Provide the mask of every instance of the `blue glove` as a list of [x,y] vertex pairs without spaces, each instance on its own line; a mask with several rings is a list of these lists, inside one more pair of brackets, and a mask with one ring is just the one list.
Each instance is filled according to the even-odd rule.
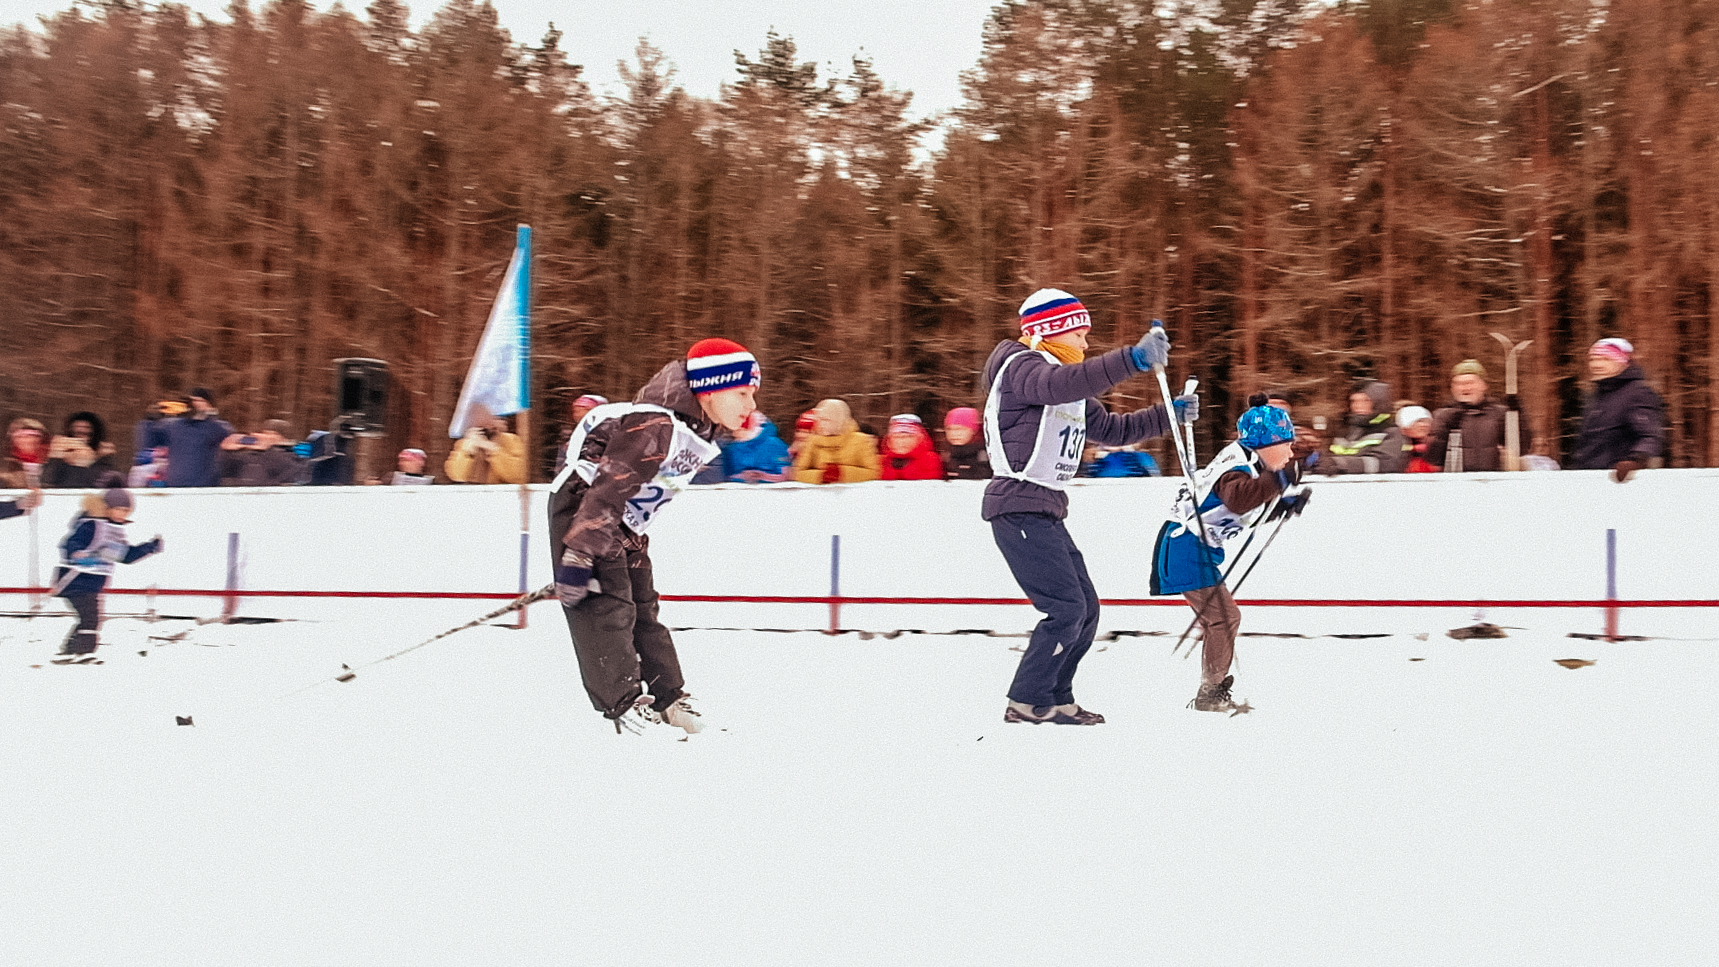
[[1131,350],[1132,359],[1137,369],[1142,372],[1166,366],[1169,358],[1170,342],[1160,320],[1153,320],[1153,325]]
[[1304,469],[1311,470],[1319,463],[1319,451],[1313,451],[1306,456],[1303,461]]
[[564,552],[560,562],[555,571],[555,592],[564,608],[574,608],[591,593],[593,580],[593,571],[591,567],[577,565],[571,561],[571,552]]
[[1174,398],[1173,403],[1176,419],[1179,423],[1190,424],[1198,420],[1200,411],[1200,404],[1197,396],[1192,393]]

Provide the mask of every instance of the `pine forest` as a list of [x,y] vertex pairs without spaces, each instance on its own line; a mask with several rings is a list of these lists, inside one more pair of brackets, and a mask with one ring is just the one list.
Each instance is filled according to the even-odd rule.
[[[1600,336],[1626,336],[1667,404],[1669,466],[1719,465],[1719,5],[1709,0],[1010,0],[995,7],[957,111],[928,121],[864,58],[833,74],[801,59],[791,36],[763,35],[713,101],[685,93],[668,56],[641,40],[615,94],[595,93],[561,51],[562,33],[510,38],[488,4],[452,0],[416,30],[398,0],[320,12],[299,0],[234,4],[217,20],[175,6],[105,0],[0,36],[0,416],[52,419],[90,408],[123,429],[162,396],[210,385],[233,422],[286,417],[301,435],[334,416],[332,359],[375,356],[393,367],[391,443],[447,452],[447,423],[521,223],[534,227],[534,414],[551,427],[580,392],[628,399],[650,374],[704,335],[741,340],[763,363],[762,407],[781,425],[824,396],[848,399],[862,423],[982,404],[981,367],[995,343],[1017,335],[1016,306],[1041,285],[1069,289],[1092,308],[1097,348],[1131,343],[1158,317],[1176,344],[1173,369],[1202,379],[1201,452],[1210,452],[1253,390],[1290,388],[1303,414],[1339,415],[1357,377],[1385,379],[1399,398],[1436,406],[1447,398],[1450,367],[1471,356],[1502,374],[1498,333],[1523,341],[1521,406],[1540,453],[1564,455],[1581,414],[1586,348]],[[1133,380],[1112,401],[1129,408],[1157,399],[1149,380]],[[537,432],[540,480],[554,434]]]

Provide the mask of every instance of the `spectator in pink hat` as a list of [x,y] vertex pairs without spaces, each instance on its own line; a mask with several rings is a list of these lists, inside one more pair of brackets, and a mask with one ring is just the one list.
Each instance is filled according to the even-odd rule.
[[1595,385],[1588,399],[1569,469],[1610,469],[1615,482],[1624,482],[1664,453],[1664,420],[1662,399],[1646,380],[1645,373],[1634,360],[1634,347],[1626,340],[1614,337],[1599,340],[1589,351],[1588,368]]
[[393,486],[425,486],[434,484],[434,475],[424,473],[428,456],[423,450],[416,448],[405,448],[397,455],[397,469],[386,482]]
[[944,432],[947,450],[943,458],[946,479],[986,480],[992,477],[989,458],[980,430],[980,414],[973,407],[960,407],[951,410],[945,417]]

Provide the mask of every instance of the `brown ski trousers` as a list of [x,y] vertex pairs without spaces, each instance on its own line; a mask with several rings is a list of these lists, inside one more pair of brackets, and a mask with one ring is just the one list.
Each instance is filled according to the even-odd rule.
[[1202,682],[1209,685],[1221,682],[1226,676],[1233,661],[1235,640],[1239,632],[1240,611],[1228,589],[1222,582],[1211,587],[1186,591],[1183,596],[1193,609],[1202,628]]

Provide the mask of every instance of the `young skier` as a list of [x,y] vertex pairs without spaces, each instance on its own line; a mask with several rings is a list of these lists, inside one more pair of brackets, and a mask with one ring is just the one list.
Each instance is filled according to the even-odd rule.
[[[1126,414],[1112,414],[1094,397],[1128,378],[1166,363],[1170,344],[1161,327],[1152,329],[1136,344],[1084,361],[1091,316],[1077,298],[1059,289],[1039,289],[1020,306],[1021,339],[999,343],[987,361],[985,427],[993,478],[985,490],[982,513],[1016,581],[1044,617],[1035,628],[1008,693],[1005,722],[1097,725],[1104,716],[1078,706],[1071,687],[1078,665],[1092,643],[1098,622],[1099,600],[1080,553],[1063,524],[1069,506],[1065,487],[1076,474],[1086,440],[1119,446],[1171,432],[1171,422],[1162,404]],[[1198,400],[1191,395],[1175,399],[1177,415],[1190,422],[1198,416]]]
[[615,723],[616,730],[642,731],[647,724],[665,723],[695,734],[704,727],[685,693],[682,672],[671,634],[660,622],[646,531],[658,514],[720,450],[714,439],[720,429],[739,430],[753,411],[761,374],[756,359],[740,345],[725,339],[706,339],[692,346],[685,359],[669,363],[639,391],[633,402],[597,405],[581,419],[568,443],[566,467],[553,483],[549,503],[551,546],[555,561],[555,587],[570,628],[584,686],[595,708]]
[[1200,527],[1194,528],[1194,492],[1185,482],[1157,538],[1150,584],[1153,595],[1183,594],[1203,628],[1202,683],[1190,707],[1204,711],[1235,711],[1238,707],[1229,696],[1235,679],[1229,672],[1241,616],[1218,567],[1224,560],[1223,545],[1267,517],[1286,512],[1298,514],[1306,499],[1304,493],[1279,500],[1281,494],[1299,481],[1304,463],[1293,459],[1295,428],[1286,411],[1267,404],[1265,394],[1255,394],[1237,423],[1239,436],[1192,479],[1200,498]]
[[81,513],[72,521],[71,529],[60,544],[62,562],[55,575],[53,594],[66,600],[78,616],[78,623],[68,635],[60,651],[61,655],[93,655],[97,647],[100,621],[100,596],[117,563],[131,564],[163,550],[164,542],[160,534],[142,544],[128,545],[124,530],[133,509],[133,499],[126,489],[112,488],[102,494],[87,497]]

